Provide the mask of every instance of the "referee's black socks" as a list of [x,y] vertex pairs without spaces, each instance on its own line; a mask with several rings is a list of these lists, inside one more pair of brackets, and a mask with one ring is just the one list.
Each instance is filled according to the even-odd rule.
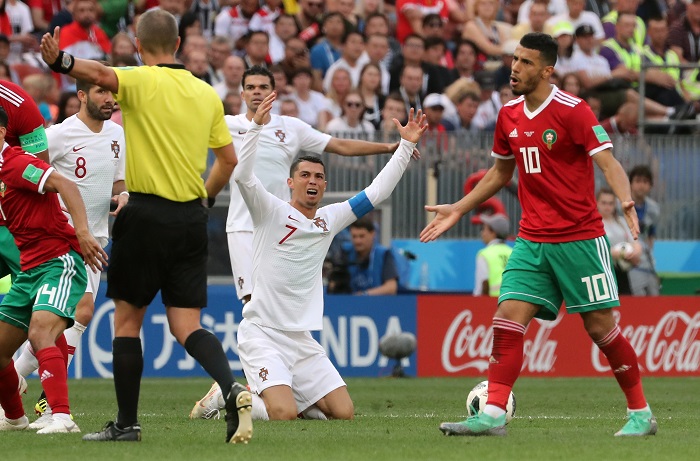
[[114,381],[118,407],[117,425],[121,428],[125,428],[136,423],[141,379],[143,368],[143,358],[142,347],[140,338],[124,337],[116,337],[113,341],[113,365]]
[[228,360],[220,342],[216,336],[203,328],[195,331],[187,337],[184,346],[187,351],[219,385],[225,399],[227,398],[234,380],[232,372],[230,368]]

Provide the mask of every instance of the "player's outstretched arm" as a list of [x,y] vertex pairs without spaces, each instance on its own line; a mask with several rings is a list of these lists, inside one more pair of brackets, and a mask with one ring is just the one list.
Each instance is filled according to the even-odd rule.
[[263,123],[271,111],[272,104],[276,98],[276,92],[273,92],[264,99],[258,107],[251,123],[251,126],[244,137],[240,152],[239,151],[238,165],[234,171],[234,181],[241,183],[247,183],[254,177],[253,170],[256,147],[262,128]]
[[107,261],[108,257],[106,253],[91,234],[88,225],[85,207],[77,185],[54,170],[50,174],[45,183],[44,190],[59,193],[73,221],[75,231],[85,263],[97,274],[102,268],[107,266]]
[[47,32],[42,38],[40,47],[42,58],[53,72],[67,74],[77,79],[91,83],[106,89],[114,93],[118,93],[118,79],[116,74],[113,69],[93,60],[89,60],[76,58],[71,55],[60,50],[59,45],[60,27],[55,27],[53,35]]
[[595,154],[593,158],[597,165],[603,172],[608,183],[621,203],[624,216],[633,237],[636,241],[639,235],[639,226],[638,217],[631,196],[631,192],[628,177],[618,160],[613,155],[611,149],[606,149]]
[[456,203],[431,206],[426,204],[425,211],[436,212],[436,217],[424,228],[419,237],[421,242],[433,241],[456,224],[461,217],[492,196],[512,179],[515,167],[514,159],[505,160],[497,158],[495,163],[472,191]]
[[423,114],[421,110],[418,110],[414,118],[414,109],[410,108],[408,120],[405,126],[402,126],[398,120],[394,118],[393,121],[397,128],[401,136],[401,138],[413,143],[417,143],[428,128],[428,125],[426,121],[427,116]]

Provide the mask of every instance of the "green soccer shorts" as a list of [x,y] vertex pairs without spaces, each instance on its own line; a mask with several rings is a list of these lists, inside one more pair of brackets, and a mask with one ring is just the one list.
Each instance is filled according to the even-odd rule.
[[619,297],[607,236],[602,236],[594,239],[560,243],[538,243],[518,238],[505,269],[498,304],[509,299],[520,300],[541,306],[535,317],[547,320],[555,320],[564,300],[568,313],[579,313],[619,306]]
[[0,278],[10,275],[13,281],[20,271],[20,254],[13,237],[6,226],[0,226]]
[[9,292],[4,298],[0,306],[0,320],[24,330],[28,331],[30,320],[33,312],[41,310],[48,311],[68,320],[68,327],[73,325],[76,306],[85,293],[87,282],[87,277],[84,263],[79,254],[72,250],[68,253],[50,260],[25,272],[19,272]]

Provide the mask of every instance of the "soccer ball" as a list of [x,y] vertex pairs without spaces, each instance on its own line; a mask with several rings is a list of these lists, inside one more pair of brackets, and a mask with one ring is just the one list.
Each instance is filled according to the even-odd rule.
[[623,271],[627,271],[632,268],[632,264],[624,257],[631,255],[634,251],[632,244],[625,242],[621,242],[614,245],[611,249],[612,252],[617,252],[618,256],[615,260],[617,264]]
[[[468,416],[474,416],[484,411],[488,397],[488,381],[482,381],[473,388],[469,393],[466,402],[466,407],[468,412]],[[515,415],[516,407],[516,401],[513,392],[511,392],[507,403],[506,418],[506,425],[512,420]]]

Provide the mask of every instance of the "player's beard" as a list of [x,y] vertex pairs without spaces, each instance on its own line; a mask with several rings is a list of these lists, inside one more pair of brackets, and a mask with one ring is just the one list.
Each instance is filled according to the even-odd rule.
[[536,89],[540,79],[539,76],[534,76],[527,80],[520,80],[520,84],[517,90],[511,86],[512,91],[515,96],[527,95]]
[[110,119],[113,111],[113,105],[108,114],[103,111],[88,97],[86,106],[87,110],[89,116],[95,120],[99,120],[104,121]]

